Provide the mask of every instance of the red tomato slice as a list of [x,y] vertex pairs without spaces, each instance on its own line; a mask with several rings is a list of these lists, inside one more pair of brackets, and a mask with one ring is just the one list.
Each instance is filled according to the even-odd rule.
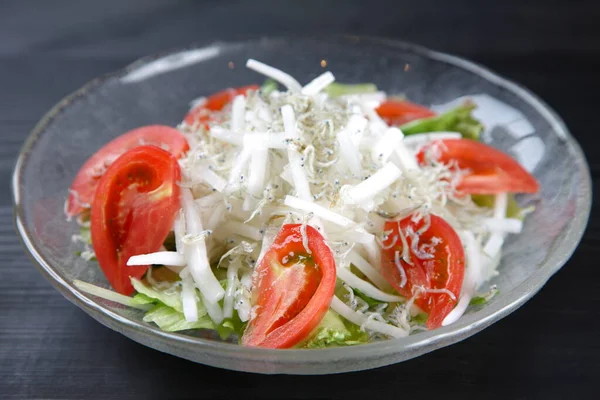
[[228,104],[233,101],[236,96],[241,94],[245,95],[250,90],[259,90],[259,85],[249,85],[238,88],[229,88],[209,96],[204,103],[197,106],[188,112],[184,119],[187,124],[193,126],[199,124],[204,124],[207,129],[208,127],[207,122],[210,121],[210,117],[212,112],[221,110]]
[[377,112],[388,125],[400,126],[414,120],[431,117],[436,115],[434,112],[423,106],[412,103],[408,101],[396,100],[387,100],[380,105],[376,110]]
[[134,255],[158,251],[172,227],[176,214],[180,207],[180,189],[178,185],[180,178],[180,170],[177,160],[168,152],[156,146],[141,146],[130,150],[114,161],[100,180],[92,205],[91,216],[91,232],[92,242],[98,262],[109,282],[116,291],[125,295],[131,295],[134,290],[130,282],[129,276],[140,278],[146,271],[148,266],[131,267],[126,265],[128,259]]
[[189,149],[187,141],[179,131],[169,126],[157,125],[149,125],[132,130],[116,138],[104,146],[88,159],[78,172],[71,186],[65,209],[67,216],[71,217],[76,215],[84,210],[84,205],[89,205],[92,201],[99,179],[110,164],[121,155],[132,148],[146,144],[156,145],[167,149],[174,157],[178,158]]
[[[424,217],[415,223],[410,216],[398,221],[387,221],[384,227],[385,232],[392,231],[383,243],[382,256],[382,273],[386,279],[399,293],[408,298],[412,297],[418,285],[426,290],[445,289],[449,291],[454,295],[454,300],[448,293],[440,292],[424,292],[416,298],[415,303],[428,314],[427,327],[431,329],[441,326],[442,321],[454,307],[460,293],[464,276],[465,260],[464,250],[459,237],[452,227],[443,219],[430,213],[431,223],[428,229],[418,235],[418,243],[413,243],[416,236],[411,232],[417,232],[424,227],[425,221]],[[399,227],[405,235],[410,254],[411,265],[402,259],[403,248],[402,241],[399,235]],[[399,252],[401,265],[406,274],[406,282],[402,285],[402,276],[396,262],[396,252]],[[413,251],[415,246],[418,254]]]
[[272,348],[290,348],[309,335],[320,322],[329,308],[334,292],[336,280],[335,261],[330,249],[319,232],[310,226],[306,226],[306,234],[311,254],[307,253],[302,241],[301,224],[286,224],[282,228],[268,251],[264,255],[253,276],[253,303],[257,308],[246,329],[242,338],[242,345]]
[[444,139],[432,143],[423,147],[417,155],[418,162],[422,165],[427,163],[426,153],[435,145],[435,155],[438,161],[445,163],[455,161],[460,169],[468,170],[467,174],[463,176],[457,186],[457,190],[465,194],[492,194],[504,192],[521,193],[536,193],[539,189],[539,182],[515,160],[508,155],[488,145],[469,139]]

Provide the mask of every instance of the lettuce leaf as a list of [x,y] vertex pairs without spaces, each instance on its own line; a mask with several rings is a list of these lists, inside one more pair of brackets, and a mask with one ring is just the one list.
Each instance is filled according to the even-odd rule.
[[275,80],[271,79],[267,79],[262,85],[260,88],[261,93],[265,96],[271,95],[269,94],[278,89],[278,84]]
[[[523,220],[524,218],[523,211],[517,202],[513,193],[508,193],[508,199],[506,217],[509,218],[517,218]],[[486,207],[493,208],[495,200],[495,195],[489,195],[475,194],[470,196],[474,203],[481,207]]]
[[173,308],[159,302],[157,305],[147,312],[143,318],[144,322],[150,322],[154,323],[162,330],[169,332],[173,332],[192,329],[215,329],[215,325],[204,310],[204,315],[200,316],[200,308],[199,311],[199,319],[195,322],[187,322],[183,313],[178,311]]
[[[183,313],[183,306],[181,300],[180,291],[172,289],[164,290],[159,290],[151,286],[145,284],[141,281],[131,277],[131,282],[134,288],[139,294],[143,294],[148,298],[153,299],[163,304],[172,308],[178,312]],[[138,301],[135,296],[133,301]],[[204,309],[203,305],[201,309]]]
[[460,106],[439,115],[410,122],[399,127],[405,135],[442,131],[458,132],[465,138],[478,140],[484,126],[472,116],[472,111],[477,107],[474,103],[467,101]]
[[304,348],[320,348],[340,346],[346,346],[355,345],[368,342],[369,338],[368,334],[360,330],[360,327],[347,321],[344,321],[341,316],[330,309],[325,315],[323,319],[305,341],[298,346]]
[[[176,289],[171,289],[161,290],[151,286],[139,280],[132,278],[131,280],[134,287],[138,293],[133,298],[134,303],[142,305],[147,304],[154,304],[155,306],[147,312],[143,319],[146,322],[153,322],[161,329],[168,332],[172,332],[191,329],[215,329],[223,340],[235,334],[241,337],[246,325],[239,318],[235,309],[232,318],[225,319],[220,325],[216,326],[210,318],[199,296],[197,304],[198,320],[195,322],[189,322],[185,320],[180,291]],[[221,281],[222,286],[227,281]]]
[[333,98],[338,97],[345,95],[363,94],[368,93],[372,93],[377,91],[377,86],[371,83],[353,84],[344,84],[336,82],[333,82],[324,89],[323,91]]

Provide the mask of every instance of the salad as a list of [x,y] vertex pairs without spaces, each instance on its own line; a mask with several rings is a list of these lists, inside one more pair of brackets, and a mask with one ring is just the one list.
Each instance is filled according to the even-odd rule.
[[472,115],[475,105],[468,101],[440,115],[425,107],[382,92],[374,84],[340,84],[329,71],[304,85],[283,71],[251,59],[246,66],[269,79],[263,84],[228,89],[196,100],[180,126],[147,125],[123,134],[101,148],[81,168],[73,182],[64,208],[68,218],[76,217],[82,231],[73,239],[83,243],[80,255],[99,264],[113,290],[78,281],[73,282],[83,291],[145,312],[143,319],[165,331],[212,330],[223,339],[236,340],[242,345],[272,348],[317,348],[358,344],[402,336],[454,323],[470,307],[480,306],[497,293],[496,288],[479,292],[483,284],[496,275],[506,234],[520,233],[527,210],[519,208],[514,193],[536,193],[540,187],[535,178],[508,155],[479,141],[482,125]]

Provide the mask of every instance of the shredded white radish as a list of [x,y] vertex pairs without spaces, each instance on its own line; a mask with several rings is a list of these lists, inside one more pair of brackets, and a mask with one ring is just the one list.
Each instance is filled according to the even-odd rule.
[[[483,250],[490,258],[494,259],[499,253],[504,243],[504,232],[492,232],[492,233],[485,244]],[[494,219],[504,219],[506,216],[508,205],[508,193],[500,193],[495,196],[493,215]]]
[[223,314],[224,318],[232,318],[233,314],[234,300],[235,293],[237,288],[236,283],[238,279],[238,271],[240,266],[239,262],[229,264],[227,271],[227,283],[224,300],[223,307]]
[[241,288],[239,293],[234,304],[234,308],[238,313],[239,318],[242,322],[246,322],[250,319],[252,307],[250,299],[251,281],[252,281],[250,272],[246,272],[241,276],[240,280]]
[[461,292],[458,303],[454,309],[445,317],[442,323],[443,326],[449,325],[459,319],[464,313],[477,289],[482,282],[482,265],[479,247],[472,233],[468,231],[463,231],[461,237],[466,248],[467,264]]
[[388,291],[391,287],[380,272],[376,269],[366,260],[355,251],[352,251],[347,255],[346,260],[353,265],[360,271],[377,287],[382,290]]
[[244,95],[236,95],[232,103],[231,127],[233,132],[239,132],[244,129],[245,123],[245,113],[246,101]]
[[343,201],[349,204],[360,204],[370,199],[388,187],[402,175],[401,171],[392,163],[387,163],[387,164],[370,177],[358,184],[353,186],[346,186],[342,188],[342,197]]
[[[394,149],[394,151],[399,160],[401,166],[404,172],[418,169],[417,161],[415,155],[410,152],[406,147],[403,141],[399,141]],[[395,127],[393,127],[388,129],[394,133],[391,134],[397,134],[403,136],[401,130]]]
[[210,129],[211,136],[217,139],[227,143],[239,146],[243,144],[243,136],[238,132],[234,132],[225,129],[219,126],[215,126]]
[[345,162],[345,163],[350,170],[354,176],[361,176],[362,171],[360,153],[357,147],[352,139],[350,129],[345,129],[338,133],[337,138],[339,143],[341,155]]
[[375,240],[373,240],[373,241],[362,244],[361,244],[367,255],[368,260],[371,265],[380,265],[381,257],[381,255],[379,249]]
[[404,298],[399,296],[389,294],[380,290],[370,283],[361,279],[355,275],[347,268],[339,265],[336,269],[338,278],[345,282],[350,286],[359,290],[368,296],[376,300],[387,302],[400,302],[404,301]]
[[353,310],[336,296],[334,296],[331,303],[331,309],[333,310],[349,321],[365,328],[366,329],[396,338],[407,337],[409,332],[401,328],[385,323],[373,320],[363,313]]
[[373,161],[382,163],[387,162],[390,156],[401,142],[403,138],[402,132],[397,129],[388,129],[379,139],[375,141],[372,147],[371,152],[371,156]]
[[514,218],[487,218],[482,220],[482,223],[485,228],[492,232],[507,233],[520,233],[522,230],[523,224],[521,220]]
[[[248,196],[247,199],[257,199],[261,197],[265,184],[265,177],[268,159],[268,149],[259,147],[254,150],[251,157],[249,169],[248,188],[248,192],[252,197]],[[244,207],[245,210],[248,210],[252,207]]]
[[325,220],[345,228],[351,228],[357,225],[356,223],[350,219],[331,210],[310,201],[304,200],[300,198],[289,195],[285,197],[284,204],[292,208],[311,213]]
[[224,215],[226,210],[224,203],[219,203],[214,207],[213,207],[210,214],[206,224],[206,229],[213,231],[221,224],[224,219]]
[[284,132],[272,132],[268,133],[260,132],[255,132],[251,133],[246,133],[243,138],[243,145],[248,147],[252,147],[255,149],[284,149],[288,148],[288,144],[286,140],[286,136]]
[[184,315],[187,322],[195,322],[198,320],[198,316],[197,301],[194,283],[192,278],[187,269],[186,269],[180,275],[182,279],[182,284],[181,297]]
[[276,68],[270,66],[261,62],[251,59],[249,59],[246,64],[246,67],[264,75],[276,81],[287,87],[290,91],[295,92],[300,92],[302,88],[298,81],[288,74]]
[[232,233],[238,234],[238,235],[246,237],[250,239],[258,241],[262,239],[262,234],[259,229],[248,224],[241,222],[230,220],[223,224],[223,229]]
[[148,305],[141,305],[134,302],[133,298],[126,296],[120,294],[108,289],[104,288],[85,282],[78,280],[74,280],[73,283],[77,288],[89,294],[120,304],[130,307],[135,308],[142,310],[147,310],[151,307]]
[[189,179],[193,182],[203,182],[209,185],[217,191],[222,192],[227,185],[227,180],[218,175],[213,171],[209,168],[201,166],[193,169],[193,171]]
[[127,261],[127,265],[131,266],[150,265],[157,264],[173,266],[178,267],[184,267],[186,264],[185,258],[177,252],[166,251],[157,252],[133,256]]
[[218,192],[213,192],[205,196],[195,199],[194,201],[197,206],[201,208],[212,208],[218,203],[223,201],[223,194]]
[[327,86],[335,81],[334,75],[331,72],[327,71],[316,78],[306,85],[301,89],[301,94],[309,96],[313,96],[320,92],[327,87]]
[[[184,253],[187,265],[193,278],[198,288],[204,297],[210,302],[214,303],[223,298],[224,294],[223,289],[211,270],[204,239],[200,239],[186,244]],[[203,230],[202,223],[194,204],[192,195],[189,190],[182,188],[181,193],[181,197],[186,223],[187,234],[194,236],[200,235]]]
[[219,301],[212,302],[208,300],[206,296],[205,297],[202,292],[200,293],[203,304],[205,307],[209,316],[214,323],[218,325],[222,322],[224,318],[222,309],[218,302]]
[[495,196],[493,216],[496,219],[501,219],[506,218],[506,216],[508,205],[508,193],[504,192],[505,193],[500,193]]
[[185,221],[183,213],[180,210],[175,217],[173,230],[174,232],[176,249],[178,254],[183,255],[184,253],[184,247],[182,239],[185,234]]
[[422,133],[409,135],[404,137],[403,141],[406,146],[416,150],[428,143],[433,141],[447,139],[458,139],[463,138],[461,134],[457,132],[432,132],[428,133]]
[[252,154],[252,148],[244,147],[237,158],[236,157],[235,163],[231,169],[229,177],[228,183],[235,186],[243,182],[244,178],[242,172],[246,166],[250,159]]
[[491,258],[495,258],[500,251],[504,243],[504,236],[499,233],[492,233],[483,248],[483,251]]
[[[290,148],[288,151],[288,158],[295,189],[299,197],[305,200],[311,201],[312,197],[307,176],[303,168],[301,155],[295,150]],[[289,105],[285,105],[281,109],[286,138],[292,140],[299,138],[296,126],[295,116],[293,108]]]

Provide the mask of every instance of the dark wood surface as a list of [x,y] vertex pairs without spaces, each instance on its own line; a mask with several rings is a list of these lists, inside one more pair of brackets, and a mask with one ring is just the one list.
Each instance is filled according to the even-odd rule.
[[9,181],[17,154],[31,127],[56,101],[96,76],[119,68],[144,55],[205,39],[265,35],[339,32],[385,36],[403,39],[470,58],[532,89],[558,111],[586,151],[596,186],[600,175],[599,117],[600,103],[600,3],[596,1],[449,1],[435,0],[374,2],[336,1],[243,1],[179,2],[164,0],[140,1],[32,1],[2,0],[0,8],[0,238],[0,398],[63,398],[84,399],[107,398],[309,398],[427,398],[435,396],[487,399],[566,398],[598,398],[597,381],[600,376],[600,263],[600,222],[594,209],[585,237],[573,257],[536,297],[515,313],[468,340],[408,362],[371,371],[320,377],[262,376],[221,370],[188,362],[142,346],[98,324],[56,292],[32,265],[13,230]]

